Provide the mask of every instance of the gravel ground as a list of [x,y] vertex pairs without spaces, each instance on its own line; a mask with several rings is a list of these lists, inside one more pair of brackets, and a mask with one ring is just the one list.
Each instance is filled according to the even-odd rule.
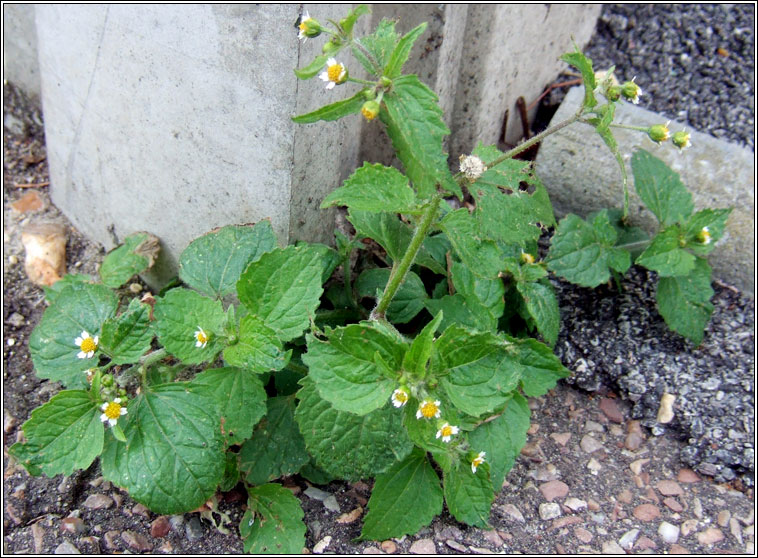
[[[582,289],[556,281],[563,323],[556,351],[575,376],[546,396],[529,401],[533,420],[528,442],[493,506],[490,530],[470,528],[456,522],[445,512],[417,535],[387,541],[355,543],[371,483],[333,483],[320,488],[335,498],[314,492],[298,475],[284,481],[302,502],[308,531],[306,545],[309,552],[366,553],[651,553],[754,553],[753,425],[754,421],[754,304],[726,285],[714,284],[714,316],[699,349],[669,331],[654,309],[653,284],[644,270],[634,270],[626,276],[622,295],[609,288]],[[31,477],[4,456],[4,553],[146,553],[204,554],[241,553],[242,547],[236,527],[244,510],[244,495],[238,489],[220,496],[213,512],[158,517],[101,478],[98,464],[67,478]],[[644,106],[677,118],[681,109],[695,128],[752,146],[753,6],[606,6],[589,54],[601,68],[603,55],[617,64],[622,78],[637,76],[643,88],[667,61],[659,59],[661,40],[679,56],[686,33],[691,33],[690,43],[711,57],[690,55],[692,65],[734,63],[742,68],[692,73],[692,83],[700,87],[704,75],[710,86],[680,105],[678,88],[641,97]],[[26,343],[44,308],[42,292],[24,279],[20,228],[42,220],[67,223],[50,201],[45,188],[17,189],[15,183],[44,183],[47,179],[44,144],[35,107],[10,89],[4,89],[4,392],[4,449],[16,440],[32,409],[50,398],[60,386],[34,377]],[[93,273],[104,253],[68,225],[68,271]],[[698,105],[706,90],[723,90],[717,79],[747,80],[750,93],[738,101]],[[674,420],[666,425],[654,423],[662,393],[675,393]],[[749,46],[740,50],[727,41],[728,57],[713,53],[721,44],[697,41],[721,37],[743,37]],[[38,192],[41,207],[15,212],[10,205],[29,191]],[[723,125],[733,104],[741,106],[744,126]],[[642,22],[657,21],[657,33],[643,32]],[[625,39],[619,14],[627,18]],[[622,59],[629,54],[634,70]]]

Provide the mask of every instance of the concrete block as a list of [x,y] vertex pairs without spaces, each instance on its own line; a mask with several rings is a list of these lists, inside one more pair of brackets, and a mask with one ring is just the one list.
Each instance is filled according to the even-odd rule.
[[[321,41],[299,42],[293,25],[301,9],[299,5],[194,5],[180,7],[168,5],[39,5],[36,12],[52,199],[82,232],[109,248],[135,230],[147,230],[161,238],[163,253],[149,279],[158,284],[175,273],[178,255],[193,238],[217,226],[270,219],[281,242],[300,239],[329,242],[334,220],[317,206],[355,168],[360,118],[308,126],[295,125],[289,118],[340,98],[317,80],[299,84],[292,70],[320,54]],[[345,6],[310,6],[323,20],[342,16]]]
[[14,83],[32,97],[40,98],[40,80],[37,56],[37,41],[35,21],[35,4],[3,4],[3,63],[4,79]]
[[[693,194],[695,209],[732,207],[725,235],[708,259],[714,270],[714,276],[736,286],[749,296],[754,296],[755,242],[755,209],[754,205],[755,157],[752,151],[694,130],[685,124],[672,121],[669,127],[672,133],[686,127],[691,133],[692,147],[681,153],[669,142],[657,146],[644,133],[615,128],[614,133],[622,155],[627,164],[630,194],[630,216],[633,224],[640,225],[652,234],[658,226],[655,218],[644,206],[634,190],[630,159],[636,149],[642,148],[655,155],[680,174],[684,184]],[[592,211],[608,207],[622,207],[623,197],[621,174],[615,159],[605,145],[589,126],[575,123],[542,141],[536,162],[537,174],[547,188],[557,216],[561,217],[569,213],[585,216]],[[616,111],[616,123],[641,126],[666,123],[667,119],[655,113],[627,103],[620,103]],[[569,118],[581,104],[583,89],[577,86],[569,92],[553,119],[553,124]]]

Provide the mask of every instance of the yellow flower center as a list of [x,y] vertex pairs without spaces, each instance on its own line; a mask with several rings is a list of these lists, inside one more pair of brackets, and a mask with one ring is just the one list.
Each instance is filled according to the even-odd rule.
[[97,350],[97,345],[93,338],[89,337],[84,339],[83,338],[80,348],[82,352],[86,353]]
[[327,67],[327,75],[329,80],[333,82],[338,82],[343,71],[341,64],[335,64]]
[[361,110],[362,115],[369,121],[374,119],[376,115],[372,111],[368,110],[364,107]]
[[118,419],[121,415],[121,408],[122,408],[120,404],[113,402],[109,402],[104,412],[104,413],[108,419]]
[[441,428],[441,433],[442,437],[449,437],[453,435],[453,430],[451,426],[450,425],[446,425]]
[[405,391],[399,390],[395,392],[395,400],[401,403],[405,403],[408,399],[408,395]]
[[533,255],[529,253],[522,252],[521,258],[523,262],[524,263],[529,264],[533,264],[535,260]]
[[481,465],[484,461],[484,458],[482,457],[476,457],[473,461],[474,466],[477,467]]
[[208,340],[208,336],[203,332],[199,331],[195,333],[195,334],[197,341],[201,343],[202,344],[206,343]]
[[421,406],[420,410],[422,415],[426,418],[431,418],[435,416],[438,410],[437,405],[432,401],[425,401]]
[[308,20],[303,20],[299,25],[299,30],[303,32],[305,32],[307,29],[306,23],[304,23]]

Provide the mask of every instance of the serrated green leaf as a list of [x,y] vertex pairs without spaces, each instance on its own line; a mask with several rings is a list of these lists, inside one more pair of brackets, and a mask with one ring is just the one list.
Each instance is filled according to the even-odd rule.
[[322,121],[333,121],[352,114],[358,113],[365,102],[364,89],[352,96],[352,97],[326,105],[312,112],[292,117],[293,122],[300,124],[307,124]]
[[706,260],[702,258],[696,258],[694,268],[687,276],[665,277],[660,278],[657,286],[656,297],[659,312],[666,322],[670,329],[690,339],[696,346],[702,342],[705,328],[713,311],[713,306],[709,299],[714,295],[711,285],[711,269]]
[[396,461],[405,458],[410,452],[413,446],[402,424],[402,411],[389,405],[362,416],[336,410],[326,401],[320,397],[312,380],[307,378],[302,382],[303,387],[298,394],[300,401],[295,416],[309,452],[324,471],[335,477],[351,481],[373,477],[383,472]]
[[566,62],[580,71],[584,85],[585,92],[584,101],[585,108],[593,108],[597,103],[594,93],[597,85],[591,59],[587,58],[575,45],[575,52],[563,54],[560,59]]
[[300,79],[304,80],[311,79],[321,71],[325,66],[330,55],[323,54],[316,56],[313,61],[303,68],[298,69],[294,69],[295,75]]
[[403,369],[417,376],[415,377],[424,378],[428,362],[431,357],[434,341],[434,336],[443,318],[443,314],[440,310],[433,320],[429,322],[413,340],[410,347],[403,358]]
[[135,298],[131,300],[126,311],[117,317],[107,319],[103,324],[100,345],[101,350],[117,364],[135,363],[150,348],[154,333],[150,326],[150,307]]
[[483,323],[481,313],[478,313],[468,307],[467,300],[461,295],[456,293],[455,295],[445,295],[440,298],[435,298],[427,299],[424,304],[429,313],[433,315],[443,313],[443,319],[440,325],[440,330],[444,331],[452,325],[456,324],[480,331],[485,331],[489,329],[489,322]]
[[189,384],[191,390],[214,400],[221,417],[221,429],[230,444],[238,444],[251,437],[255,426],[266,413],[266,404],[267,396],[259,376],[248,370],[231,367],[224,367],[205,370],[196,376]]
[[471,449],[475,452],[485,451],[485,458],[490,467],[489,471],[492,485],[498,492],[507,474],[513,466],[527,440],[527,431],[530,425],[530,410],[526,399],[515,392],[512,398],[508,401],[502,414],[494,420],[481,424],[469,434],[469,442]]
[[575,215],[570,214],[560,221],[558,228],[551,240],[551,246],[546,261],[548,268],[557,275],[575,284],[587,287],[595,287],[607,281],[610,276],[609,267],[621,273],[625,272],[631,264],[629,253],[614,246],[617,238],[617,233],[609,222],[607,211],[605,210],[597,215],[590,224]]
[[330,193],[321,204],[321,209],[333,206],[346,206],[360,211],[402,213],[410,213],[417,210],[417,203],[414,192],[410,187],[407,178],[396,169],[378,164],[373,164],[366,162],[359,168],[344,182],[343,186]]
[[451,402],[461,411],[475,417],[494,410],[503,405],[510,396],[510,392],[517,388],[520,377],[520,367],[510,364],[512,357],[502,340],[492,333],[479,333],[457,325],[450,325],[435,342],[432,363],[432,371],[435,376],[441,376],[440,383]]
[[330,475],[316,465],[314,460],[311,457],[311,461],[302,467],[298,474],[313,484],[320,485],[326,485],[336,479],[334,476]]
[[426,29],[427,23],[423,22],[408,33],[399,41],[394,49],[384,70],[384,75],[389,78],[393,79],[401,75],[403,65],[407,60],[414,43],[417,39]]
[[420,528],[429,524],[442,510],[443,495],[439,479],[423,451],[415,449],[408,457],[392,466],[389,470],[377,477],[368,505],[369,510],[365,518],[360,539],[381,540],[416,533]]
[[239,299],[251,313],[262,319],[267,326],[275,330],[281,341],[285,342],[300,336],[315,316],[322,292],[322,273],[323,269],[322,254],[306,245],[277,249],[263,255],[258,261],[251,263],[243,273],[237,285]]
[[258,260],[263,253],[269,252],[277,247],[277,241],[269,220],[265,220],[253,225],[227,226],[210,232],[194,240],[181,254],[179,276],[189,286],[211,297],[218,298],[234,292],[235,285],[245,267],[251,262]]
[[[224,346],[222,338],[226,317],[220,301],[213,300],[197,292],[182,288],[176,288],[169,291],[162,297],[157,298],[153,311],[155,320],[153,326],[160,342],[170,354],[180,359],[186,364],[196,364],[212,361]],[[200,329],[208,339],[206,346],[196,346],[199,340],[196,335]]]
[[[536,176],[530,162],[512,159],[506,160],[489,169],[475,182],[468,188],[477,201],[475,215],[480,224],[482,233],[488,238],[510,244],[524,246],[527,242],[538,240],[542,231],[541,225],[548,228],[556,223],[546,188]],[[503,154],[492,146],[484,147],[480,145],[474,151],[486,164]]]
[[118,302],[116,295],[108,288],[103,285],[76,282],[62,290],[53,304],[46,309],[39,324],[33,331],[29,341],[30,352],[37,376],[55,381],[60,381],[64,386],[74,388],[87,388],[86,378],[82,372],[98,365],[97,351],[94,358],[77,358],[81,348],[74,341],[85,331],[92,337],[99,337],[102,325],[106,320],[115,314]]
[[159,243],[157,238],[144,232],[140,232],[129,236],[124,240],[123,244],[113,250],[106,255],[99,269],[99,273],[103,284],[112,288],[117,288],[124,284],[133,276],[143,272],[151,266],[157,254]]
[[525,306],[537,329],[549,346],[554,347],[559,332],[560,320],[559,307],[555,293],[549,282],[517,282],[516,286],[524,301]]
[[295,474],[310,459],[305,444],[294,417],[295,407],[293,396],[285,397],[268,398],[266,416],[257,426],[251,438],[241,445],[239,470],[245,473],[247,482],[254,484],[263,484],[284,475]]
[[446,156],[442,148],[443,138],[450,133],[443,119],[437,96],[414,75],[405,75],[394,80],[392,90],[384,96],[384,104],[387,109],[380,112],[380,117],[385,124],[394,148],[420,198],[431,198],[435,193],[438,184],[446,191],[462,199],[462,193],[449,170]]
[[640,149],[632,157],[631,164],[637,193],[645,204],[655,215],[663,227],[667,227],[678,222],[683,223],[691,214],[694,207],[691,194],[682,183],[679,174],[670,169],[663,161],[644,150]]
[[285,352],[281,342],[278,338],[275,331],[264,324],[261,319],[254,315],[248,315],[241,319],[238,340],[224,349],[224,359],[228,364],[259,373],[263,373],[273,370],[280,370],[288,363],[290,352]]
[[359,48],[353,47],[352,52],[359,61],[369,73],[379,77],[378,73],[386,66],[393,51],[400,37],[395,30],[395,21],[387,19],[382,19],[373,33],[355,41],[362,45],[369,54],[369,57]]
[[227,492],[232,490],[240,481],[240,476],[238,468],[238,454],[228,450],[225,455],[225,465],[224,474],[219,486],[219,490],[222,492]]
[[[709,254],[723,235],[727,220],[732,210],[733,209],[704,209],[696,213],[690,217],[685,225],[687,248],[697,255],[702,256]],[[709,242],[704,243],[699,236],[707,226],[709,236]]]
[[101,463],[103,476],[114,484],[127,490],[130,496],[158,514],[179,514],[195,509],[212,496],[223,477],[225,467],[224,446],[219,415],[213,399],[192,391],[187,383],[177,382],[153,387],[129,402],[128,415],[119,420],[126,437],[126,444],[107,436]]
[[31,417],[22,427],[26,441],[15,444],[9,449],[9,453],[18,458],[31,474],[43,472],[50,477],[58,474],[69,475],[77,469],[86,469],[103,450],[104,427],[100,419],[101,412],[89,392],[77,390],[70,390],[60,392],[43,405],[32,411]]
[[243,539],[243,549],[246,554],[275,554],[282,555],[300,554],[304,548],[306,527],[303,521],[304,514],[299,501],[289,490],[277,484],[266,484],[248,489],[248,510],[243,514],[240,524],[240,534]]
[[51,305],[56,301],[59,294],[67,287],[76,283],[93,283],[95,282],[91,276],[86,274],[65,274],[62,278],[54,283],[50,286],[42,286],[47,302]]
[[445,501],[452,516],[461,522],[474,526],[484,528],[489,526],[489,519],[491,507],[495,494],[489,473],[489,465],[485,462],[477,468],[476,474],[472,472],[470,468],[462,463],[457,467],[445,472],[443,476],[443,486]]
[[[400,286],[387,311],[387,318],[394,323],[409,323],[418,313],[424,309],[424,302],[428,297],[422,280],[414,272],[408,272],[405,280]],[[355,286],[356,291],[360,297],[376,297],[377,291],[382,292],[388,282],[391,270],[386,268],[373,268],[363,271],[356,281]]]
[[503,254],[494,242],[481,233],[477,220],[469,214],[467,209],[461,208],[447,214],[442,220],[439,225],[451,243],[456,253],[463,263],[474,273],[481,277],[496,278],[502,267]]
[[673,225],[661,231],[655,236],[650,244],[637,259],[635,263],[657,272],[662,277],[667,277],[687,275],[694,267],[696,257],[681,248],[680,241],[684,242],[684,233],[678,225]]
[[517,339],[506,336],[511,357],[509,364],[516,368],[520,377],[522,390],[529,397],[540,397],[555,387],[558,380],[571,375],[570,371],[564,367],[560,361],[546,345],[532,338]]
[[350,34],[358,18],[364,15],[372,13],[369,6],[361,4],[352,9],[344,19],[340,20],[340,25],[345,33]]
[[363,415],[381,407],[387,402],[397,383],[397,379],[385,377],[385,369],[376,362],[376,354],[399,375],[403,356],[406,350],[403,343],[374,327],[366,322],[332,330],[329,334],[327,341],[322,341],[311,335],[306,336],[308,352],[302,355],[303,362],[309,367],[309,377],[315,381],[319,394],[338,410]]
[[480,326],[476,328],[483,331],[496,329],[498,321],[504,310],[504,286],[500,277],[491,279],[478,277],[473,274],[469,268],[455,261],[450,269],[455,290],[465,299],[465,306],[475,315]]

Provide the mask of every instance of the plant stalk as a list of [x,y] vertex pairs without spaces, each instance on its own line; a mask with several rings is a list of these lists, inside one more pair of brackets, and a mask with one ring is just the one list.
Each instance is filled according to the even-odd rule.
[[404,280],[419,251],[424,240],[436,218],[442,197],[438,193],[432,200],[424,213],[421,221],[417,227],[406,251],[400,261],[394,263],[389,279],[381,298],[370,316],[370,320],[385,321],[385,315],[390,303]]

